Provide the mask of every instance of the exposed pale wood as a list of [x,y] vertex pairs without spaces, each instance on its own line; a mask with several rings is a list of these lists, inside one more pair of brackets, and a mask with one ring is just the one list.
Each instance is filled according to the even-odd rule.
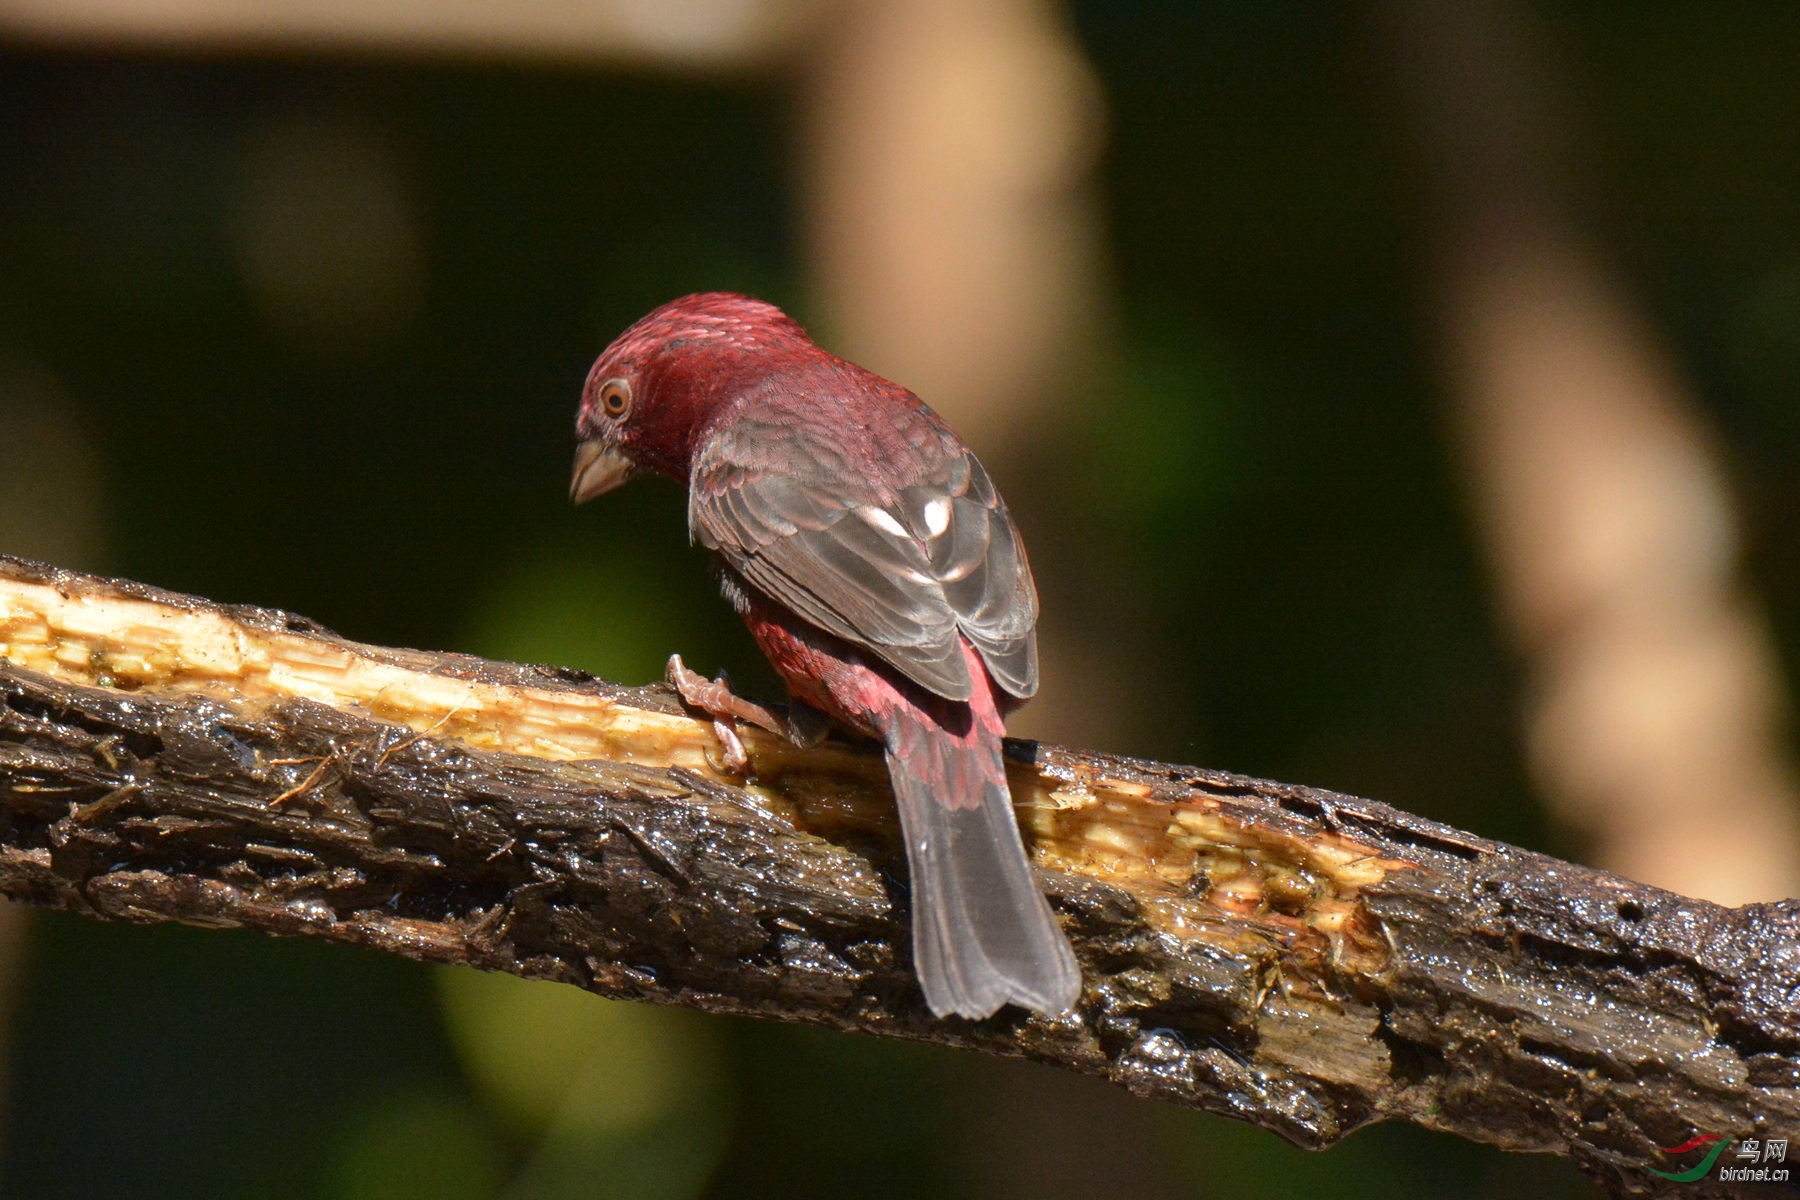
[[1617,1195],[1661,1184],[1649,1167],[1676,1168],[1656,1152],[1699,1131],[1781,1138],[1800,1128],[1800,904],[1723,909],[1515,849],[1355,798],[1197,769],[1014,743],[1013,793],[1045,885],[1079,949],[1087,986],[1079,1009],[1054,1022],[1009,1009],[985,1022],[931,1019],[911,975],[902,861],[879,754],[837,741],[803,751],[749,729],[751,779],[720,774],[709,724],[683,715],[663,689],[628,690],[563,671],[356,645],[298,619],[0,559],[0,893],[105,918],[234,927],[335,940],[425,959],[567,981],[606,994],[882,1033],[1030,1057],[1114,1080],[1136,1092],[1225,1113],[1320,1147],[1371,1120],[1403,1119],[1514,1149],[1566,1153]]

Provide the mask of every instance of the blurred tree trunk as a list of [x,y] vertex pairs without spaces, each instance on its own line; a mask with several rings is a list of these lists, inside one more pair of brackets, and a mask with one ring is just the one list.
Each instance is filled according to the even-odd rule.
[[1787,748],[1790,712],[1773,640],[1762,606],[1738,578],[1738,524],[1711,429],[1636,304],[1600,265],[1600,256],[1566,210],[1564,161],[1549,62],[1519,0],[1388,0],[1379,10],[1433,200],[1431,313],[1444,348],[1455,433],[1468,462],[1474,512],[1491,560],[1503,618],[1528,667],[1527,756],[1553,810],[1595,837],[1594,858],[1615,870],[1690,894],[1732,903],[1800,895],[1800,789]]
[[[1102,224],[1093,179],[1106,125],[1104,92],[1062,4],[1046,0],[848,0],[822,9],[803,63],[800,194],[808,268],[822,318],[817,332],[845,356],[909,387],[939,411],[976,449],[1022,513],[1043,507],[1016,501],[1039,484],[1043,431],[1059,427],[1110,335]],[[1112,684],[1107,645],[1116,631],[1076,616],[1084,606],[1055,601],[1041,630],[1043,698],[1019,715],[1020,729],[1065,738],[1111,741],[1134,723],[1129,696],[1101,705],[1062,699],[1097,694]],[[1026,539],[1040,557],[1086,560],[1056,529],[1026,527]],[[1081,571],[1043,572],[1068,584]]]

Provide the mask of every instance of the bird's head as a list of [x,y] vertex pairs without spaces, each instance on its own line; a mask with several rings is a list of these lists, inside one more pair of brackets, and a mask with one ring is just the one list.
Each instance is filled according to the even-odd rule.
[[799,326],[775,306],[750,297],[728,293],[698,293],[666,303],[631,326],[600,355],[588,374],[576,422],[578,445],[570,496],[578,504],[618,487],[633,473],[653,470],[685,484],[696,442],[710,420],[756,379],[793,360],[822,355]]

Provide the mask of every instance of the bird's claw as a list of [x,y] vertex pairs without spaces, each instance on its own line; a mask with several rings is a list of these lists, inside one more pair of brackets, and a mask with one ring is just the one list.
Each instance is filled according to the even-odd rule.
[[741,775],[746,772],[749,764],[748,753],[735,727],[735,723],[721,718],[715,718],[712,723],[714,732],[720,744],[722,759],[715,762],[708,753],[709,764],[722,773]]
[[749,766],[749,756],[736,727],[738,720],[746,721],[772,732],[786,736],[785,726],[766,708],[737,696],[731,689],[728,678],[722,671],[717,679],[710,680],[687,667],[679,654],[672,654],[667,665],[666,678],[686,706],[711,716],[723,757],[721,762],[708,762],[723,773],[743,774]]

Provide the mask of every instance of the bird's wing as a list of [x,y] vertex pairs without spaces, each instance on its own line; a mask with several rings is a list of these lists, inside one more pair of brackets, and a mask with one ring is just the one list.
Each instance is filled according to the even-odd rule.
[[948,699],[967,700],[973,687],[958,645],[959,630],[977,648],[998,685],[1014,696],[1025,698],[1036,689],[1036,593],[1019,538],[997,493],[975,457],[957,443],[915,460],[904,485],[882,496],[868,483],[855,481],[841,454],[817,439],[743,418],[710,438],[692,467],[689,520],[693,535],[754,586],[822,629],[870,650],[923,687]]

